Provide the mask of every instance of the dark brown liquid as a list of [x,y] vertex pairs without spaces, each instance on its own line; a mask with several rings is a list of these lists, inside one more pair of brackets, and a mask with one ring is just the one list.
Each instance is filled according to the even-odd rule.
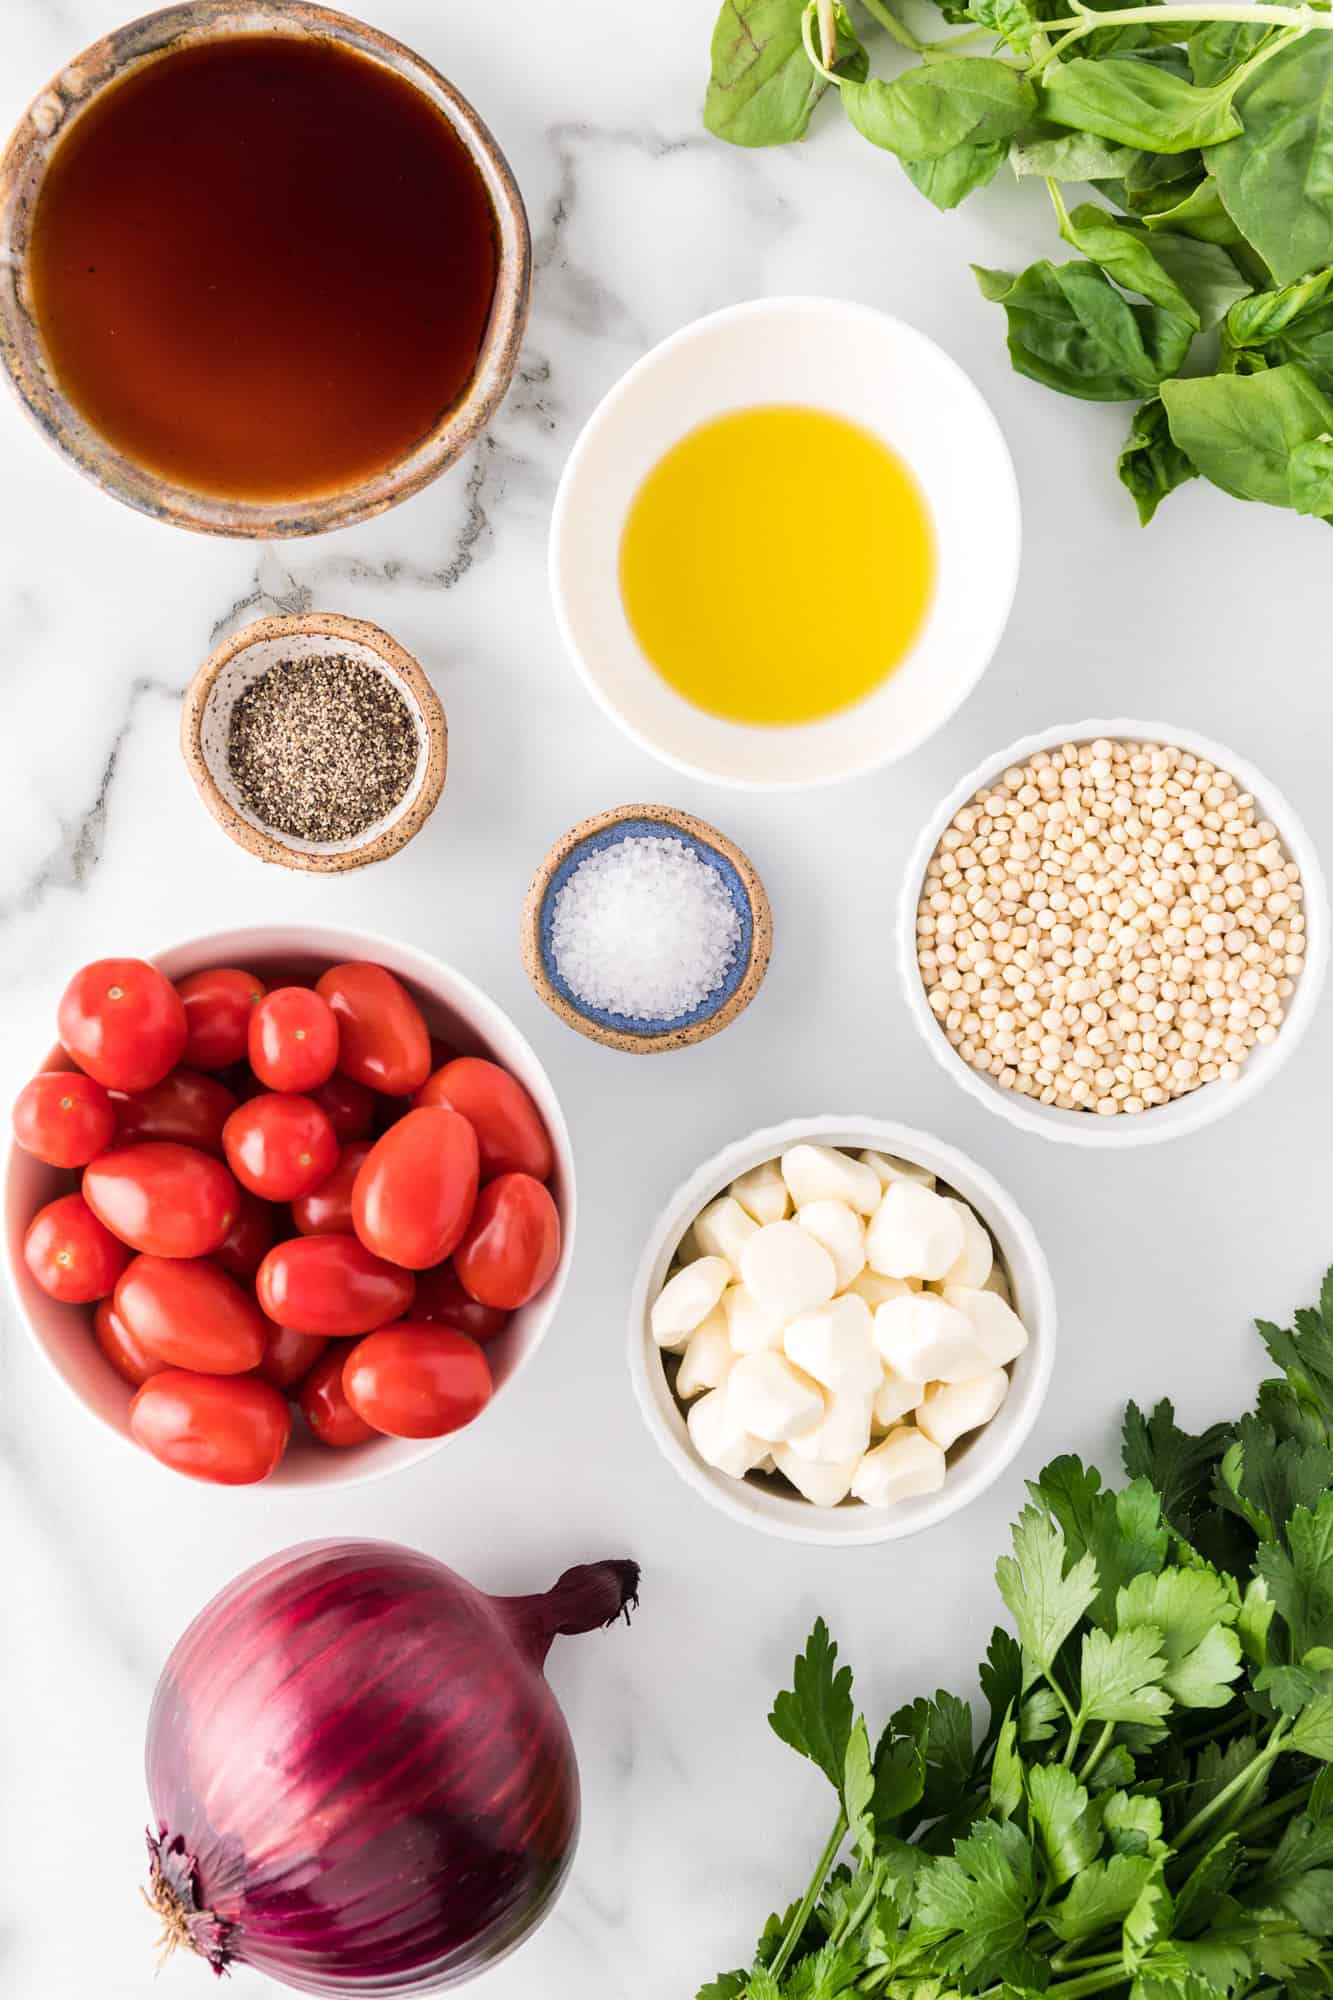
[[496,279],[496,223],[487,193],[463,143],[425,96],[386,67],[329,43],[269,35],[228,38],[162,56],[110,88],[79,117],[54,152],[38,198],[29,262],[38,328],[63,391],[90,424],[130,459],[190,491],[245,501],[295,500],[340,490],[382,470],[406,454],[466,392],[487,326]]

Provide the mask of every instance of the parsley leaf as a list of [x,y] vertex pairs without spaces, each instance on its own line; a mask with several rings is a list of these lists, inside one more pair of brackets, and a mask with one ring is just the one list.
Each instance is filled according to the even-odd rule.
[[1092,1555],[1083,1554],[1065,1575],[1066,1542],[1061,1530],[1046,1514],[1031,1506],[1025,1508],[1012,1532],[1014,1556],[1000,1558],[996,1567],[997,1585],[1015,1620],[1024,1656],[1025,1686],[1040,1673],[1049,1673],[1059,1649],[1097,1596],[1098,1571]]
[[938,1690],[933,1702],[922,1697],[893,1714],[890,1725],[896,1734],[910,1738],[917,1745],[924,1760],[925,1778],[921,1799],[922,1817],[933,1819],[950,1813],[960,1802],[971,1780],[974,1758],[971,1707],[945,1690]]
[[1194,1542],[1200,1517],[1210,1502],[1213,1473],[1231,1439],[1230,1427],[1218,1422],[1196,1437],[1176,1425],[1173,1404],[1164,1398],[1146,1419],[1135,1403],[1128,1404],[1123,1425],[1122,1456],[1126,1472],[1132,1478],[1145,1477],[1160,1496],[1162,1512],[1169,1525],[1185,1542]]
[[1286,1743],[1286,1748],[1328,1763],[1333,1763],[1333,1694],[1326,1693],[1310,1704],[1298,1719]]
[[996,1743],[992,1765],[990,1788],[990,1806],[994,1817],[1005,1820],[1013,1819],[1024,1803],[1023,1765],[1017,1751],[1017,1728],[1011,1714],[1004,1720]]
[[1120,1921],[1132,1910],[1156,1866],[1147,1855],[1114,1854],[1107,1860],[1094,1862],[1076,1875],[1064,1900],[1049,1911],[1047,1919],[1056,1935],[1068,1944],[1091,1936]]
[[1238,1834],[1230,1832],[1210,1847],[1177,1891],[1175,1902],[1175,1930],[1180,1937],[1193,1938],[1208,1927],[1241,1868],[1244,1859]]
[[1123,1923],[1122,1946],[1126,1971],[1137,1971],[1153,1947],[1170,1932],[1173,1913],[1172,1900],[1164,1882],[1164,1863],[1159,1859],[1153,1865]]
[[1333,1821],[1317,1822],[1306,1814],[1289,1821],[1279,1845],[1262,1870],[1263,1890],[1306,1930],[1318,1936],[1333,1936]]
[[826,1623],[818,1618],[803,1653],[795,1659],[792,1690],[778,1694],[768,1721],[781,1740],[817,1764],[841,1794],[853,1717],[850,1667],[835,1668],[838,1647],[830,1638]]
[[1287,1549],[1269,1541],[1260,1548],[1256,1561],[1277,1609],[1287,1625],[1292,1655],[1298,1660],[1313,1647],[1333,1645],[1333,1490],[1325,1493],[1314,1510],[1299,1506],[1287,1522]]
[[881,1833],[891,1829],[921,1801],[925,1787],[926,1766],[924,1753],[919,1743],[910,1737],[898,1734],[891,1722],[884,1731],[875,1750],[873,1762],[874,1787],[871,1809],[876,1829]]
[[1167,1556],[1168,1538],[1157,1494],[1146,1479],[1137,1479],[1118,1493],[1101,1490],[1101,1474],[1070,1454],[1049,1463],[1029,1490],[1039,1505],[1044,1505],[1060,1525],[1071,1560],[1090,1553],[1097,1566],[1099,1588],[1091,1614],[1101,1624],[1111,1623],[1117,1590],[1139,1574],[1160,1572]]
[[1172,1701],[1159,1684],[1166,1670],[1166,1661],[1159,1649],[1159,1633],[1151,1626],[1119,1631],[1111,1637],[1097,1628],[1085,1634],[1082,1649],[1081,1686],[1081,1713],[1086,1719],[1117,1723],[1153,1723],[1169,1713]]
[[1102,1823],[1107,1842],[1116,1853],[1135,1856],[1153,1854],[1160,1849],[1163,1826],[1163,1816],[1160,1801],[1154,1797],[1130,1794],[1124,1791],[1114,1791],[1102,1803]]
[[845,1757],[842,1789],[843,1809],[853,1847],[864,1866],[870,1866],[874,1859],[875,1833],[871,1809],[875,1791],[870,1742],[864,1718],[858,1717],[849,1736]]
[[1023,1668],[1021,1648],[1011,1634],[1003,1627],[996,1627],[992,1633],[985,1660],[979,1668],[979,1682],[990,1709],[988,1740],[997,1736],[1005,1718],[1018,1704],[1023,1692]]
[[1048,1880],[1057,1887],[1074,1878],[1098,1854],[1103,1840],[1096,1815],[1091,1811],[1088,1793],[1065,1765],[1055,1764],[1034,1767],[1028,1774],[1027,1787],[1030,1815],[1036,1832]]
[[1316,1403],[1326,1420],[1333,1421],[1333,1269],[1325,1275],[1318,1306],[1297,1311],[1292,1332],[1262,1320],[1255,1321],[1258,1331],[1273,1358],[1301,1397]]
[[972,1834],[957,1841],[952,1855],[932,1858],[918,1876],[916,1914],[912,1930],[934,1933],[940,1967],[950,1972],[966,1971],[982,1978],[1000,1955],[1020,1949],[1027,1935],[1026,1915],[1035,1891],[1031,1846],[1025,1833],[1014,1823],[982,1822]]
[[1231,1685],[1242,1671],[1240,1642],[1231,1628],[1238,1609],[1222,1578],[1206,1566],[1190,1569],[1170,1568],[1155,1577],[1140,1576],[1117,1595],[1117,1620],[1120,1631],[1144,1628],[1154,1630],[1168,1670],[1161,1676],[1163,1687],[1181,1707],[1212,1708],[1225,1706],[1231,1697]]

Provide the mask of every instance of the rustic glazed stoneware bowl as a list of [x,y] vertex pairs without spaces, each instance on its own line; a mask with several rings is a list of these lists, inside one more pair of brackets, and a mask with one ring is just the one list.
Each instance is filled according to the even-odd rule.
[[[68,459],[112,496],[158,519],[201,532],[258,539],[304,536],[365,520],[421,489],[454,462],[483,431],[506,391],[514,369],[528,308],[531,274],[530,235],[522,199],[506,160],[480,116],[449,82],[414,52],[365,23],[303,0],[187,0],[136,20],[98,41],[69,63],[30,105],[0,158],[0,364],[38,428]],[[68,402],[50,368],[35,323],[27,271],[27,253],[40,188],[48,161],[70,124],[107,88],[165,52],[227,37],[267,33],[334,42],[392,70],[424,95],[460,137],[484,185],[494,214],[498,249],[496,289],[490,321],[468,392],[407,455],[359,484],[292,503],[239,501],[200,494],[162,479],[109,445]]]
[[[318,873],[339,872],[389,858],[407,844],[425,823],[441,795],[447,768],[447,726],[443,707],[419,663],[385,631],[371,623],[324,611],[267,618],[252,622],[221,643],[197,671],[186,693],[181,713],[181,746],[188,770],[207,809],[236,843],[263,861]],[[352,839],[323,842],[297,838],[265,825],[247,806],[231,771],[228,755],[232,709],[245,688],[278,662],[331,653],[342,654],[382,674],[407,704],[417,736],[417,760],[411,783],[393,810]]]

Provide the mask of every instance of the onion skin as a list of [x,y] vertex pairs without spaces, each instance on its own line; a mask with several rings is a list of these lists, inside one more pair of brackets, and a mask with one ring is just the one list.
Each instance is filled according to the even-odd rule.
[[164,1918],[164,1939],[194,1949],[219,1973],[241,1962],[305,1992],[331,1997],[417,1995],[461,1983],[513,1948],[546,1914],[571,1861],[579,1820],[579,1779],[568,1728],[540,1670],[553,1636],[609,1623],[637,1602],[637,1565],[612,1561],[570,1570],[542,1597],[491,1599],[428,1556],[385,1542],[319,1542],[287,1550],[239,1576],[194,1621],[172,1652],[152,1701],[145,1764],[157,1834],[149,1833],[152,1901]]

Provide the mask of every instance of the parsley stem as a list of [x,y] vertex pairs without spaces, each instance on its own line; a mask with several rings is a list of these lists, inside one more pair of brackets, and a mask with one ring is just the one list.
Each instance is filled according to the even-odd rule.
[[768,1968],[774,1980],[779,1980],[789,1963],[812,1912],[821,1890],[847,1832],[847,1816],[840,1810],[831,1834],[806,1891],[789,1924],[776,1955]]
[[1175,1835],[1174,1843],[1177,1853],[1182,1852],[1217,1814],[1250,1789],[1278,1757],[1287,1725],[1284,1719],[1278,1723],[1264,1748],[1224,1787],[1211,1799],[1205,1803]]
[[1109,1721],[1104,1724],[1101,1732],[1078,1772],[1080,1782],[1086,1781],[1089,1776],[1095,1769],[1108,1748],[1114,1732],[1115,1724]]
[[846,1914],[830,1936],[830,1944],[837,1944],[850,1934],[856,1933],[878,1899],[887,1863],[881,1859],[873,1868],[870,1881],[861,1900],[850,1914]]
[[1071,1958],[1067,1958],[1059,1952],[1050,1961],[1052,1969],[1061,1972],[1081,1972],[1121,1964],[1123,1960],[1123,1950],[1119,1948],[1113,1951]]
[[1294,1789],[1256,1811],[1243,1821],[1241,1831],[1247,1836],[1276,1820],[1285,1820],[1295,1809],[1308,1801],[1311,1786],[1305,1785]]

